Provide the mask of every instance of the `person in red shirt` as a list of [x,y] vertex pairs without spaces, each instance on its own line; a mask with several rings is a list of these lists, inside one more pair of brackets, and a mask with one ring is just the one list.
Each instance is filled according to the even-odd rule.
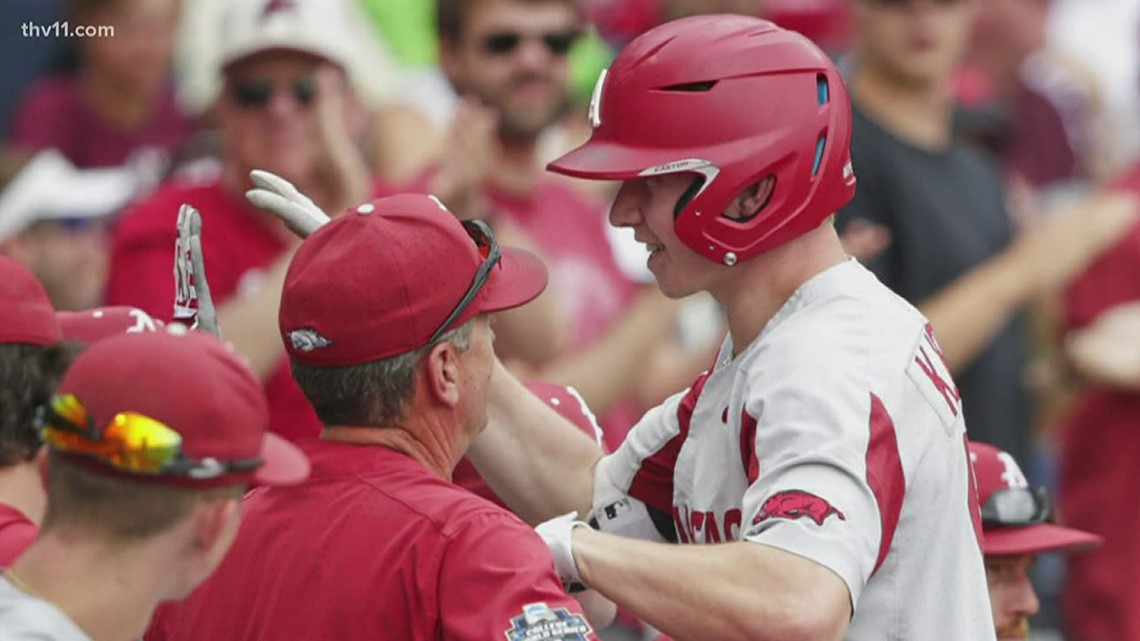
[[[171,80],[171,58],[179,3],[175,0],[77,0],[69,3],[68,21],[36,26],[50,29],[47,35],[71,40],[79,47],[80,69],[72,74],[53,75],[41,80],[30,89],[15,113],[8,145],[25,152],[55,147],[78,168],[111,167],[137,161],[149,162],[154,150],[166,155],[184,142],[194,131],[194,123],[180,111],[175,102]],[[77,37],[61,34],[61,30],[75,31],[89,27],[97,31]],[[112,35],[97,30],[114,29]]]
[[5,307],[7,314],[0,318],[0,389],[0,406],[5,408],[0,417],[0,569],[9,565],[36,539],[47,501],[41,475],[34,462],[41,443],[36,430],[35,409],[45,404],[72,360],[88,345],[118,335],[156,332],[163,329],[163,324],[137,308],[107,307],[75,312],[53,312],[33,279],[12,260],[0,257],[0,286],[5,286],[0,296],[20,303]]
[[307,477],[310,464],[296,447],[267,431],[269,420],[265,397],[255,376],[221,340],[199,332],[122,334],[93,344],[75,359],[38,420],[46,446],[36,462],[45,472],[49,499],[41,532],[34,543],[0,577],[0,626],[5,638],[71,641],[115,641],[140,638],[158,602],[184,598],[218,566],[234,539],[241,521],[240,500],[247,487],[293,484]]
[[221,128],[223,157],[220,177],[197,181],[175,178],[125,212],[114,232],[108,304],[137,306],[162,321],[172,318],[171,297],[176,288],[171,268],[176,236],[176,219],[180,204],[189,203],[201,212],[203,223],[203,254],[224,335],[248,361],[267,387],[273,430],[291,439],[317,436],[321,424],[291,379],[281,343],[274,329],[282,278],[296,240],[279,224],[246,203],[242,195],[251,185],[247,176],[253,168],[267,169],[290,180],[328,211],[339,211],[370,196],[377,188],[371,184],[365,162],[352,140],[363,132],[367,114],[357,100],[347,72],[351,41],[348,19],[340,2],[243,0],[227,3],[222,30],[221,70],[225,85],[215,108]]
[[[1069,560],[1063,595],[1063,611],[1068,633],[1074,638],[1122,641],[1140,638],[1140,588],[1133,579],[1140,568],[1137,526],[1140,521],[1140,507],[1130,492],[1140,485],[1140,467],[1136,466],[1135,453],[1140,446],[1140,366],[1136,348],[1140,340],[1140,223],[1136,225],[1073,282],[1065,297],[1064,344],[1077,374],[1085,385],[1062,429],[1059,504],[1068,523],[1106,538],[1102,549]],[[1140,165],[1115,180],[1115,188],[1129,193],[1140,194]]]
[[0,298],[5,301],[0,307],[0,568],[9,566],[34,540],[46,506],[46,495],[34,461],[41,445],[35,427],[35,409],[49,399],[71,360],[72,352],[60,343],[61,333],[54,311],[44,289],[28,270],[11,258],[0,256]]
[[490,314],[527,303],[546,287],[546,268],[530,253],[499,246],[485,223],[461,222],[431,197],[411,194],[379,199],[344,212],[308,237],[299,247],[286,276],[278,324],[297,380],[325,425],[321,439],[298,444],[314,464],[311,479],[291,492],[259,487],[246,497],[244,526],[225,564],[188,600],[159,611],[147,640],[370,639],[598,639],[577,603],[563,591],[550,556],[535,532],[512,514],[449,482],[456,463],[487,422],[487,393],[494,356]]

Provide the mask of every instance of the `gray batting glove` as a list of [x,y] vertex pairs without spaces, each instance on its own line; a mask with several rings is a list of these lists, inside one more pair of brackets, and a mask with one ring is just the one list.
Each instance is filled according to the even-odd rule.
[[572,545],[572,532],[575,527],[590,527],[587,523],[577,520],[578,513],[574,511],[541,523],[535,528],[537,532],[549,548],[555,563],[556,570],[565,589],[569,592],[579,592],[586,589],[573,556]]
[[246,192],[246,198],[251,204],[280,218],[293,233],[303,239],[330,220],[330,217],[288,181],[272,173],[261,170],[254,170],[249,174],[255,188]]

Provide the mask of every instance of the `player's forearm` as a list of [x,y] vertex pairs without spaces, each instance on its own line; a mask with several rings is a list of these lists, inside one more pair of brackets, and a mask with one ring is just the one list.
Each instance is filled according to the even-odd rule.
[[236,296],[218,308],[218,321],[224,339],[232,343],[239,354],[245,358],[256,375],[264,381],[273,371],[285,352],[277,322],[277,316],[285,275],[292,252],[287,252],[271,264],[265,276],[265,280],[258,290],[247,295]]
[[960,373],[978,356],[1009,321],[1019,308],[1027,302],[1031,289],[1026,282],[1018,264],[1008,252],[999,255],[960,277],[918,306],[931,322],[949,367],[953,373]]
[[669,334],[675,326],[677,302],[667,299],[654,288],[642,293],[637,301],[609,331],[583,351],[560,359],[541,371],[543,379],[576,388],[593,411],[599,415],[605,414],[615,402],[636,392],[643,378],[657,375],[646,367],[651,355],[663,340],[669,340]]
[[845,584],[829,570],[803,558],[774,548],[749,542],[708,545],[673,545],[623,538],[579,527],[574,532],[574,554],[580,573],[588,585],[677,640],[703,639],[763,641],[818,640],[838,641],[845,634],[850,615],[849,597]]
[[536,524],[574,509],[585,515],[591,507],[593,498],[593,467],[602,455],[602,450],[595,442],[527,390],[496,360],[488,397],[489,424],[468,450],[467,455],[496,494],[527,523]]

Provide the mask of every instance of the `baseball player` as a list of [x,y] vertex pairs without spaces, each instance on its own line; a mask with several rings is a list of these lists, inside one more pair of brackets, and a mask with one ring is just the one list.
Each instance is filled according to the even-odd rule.
[[73,350],[61,342],[61,330],[48,295],[39,281],[24,265],[7,256],[0,256],[0,297],[4,302],[0,307],[0,568],[8,566],[34,541],[46,507],[47,498],[36,462],[41,443],[34,425],[37,408],[49,399],[74,356]]
[[281,485],[299,482],[309,474],[309,462],[296,447],[268,432],[269,414],[260,384],[246,366],[219,339],[199,333],[128,333],[94,343],[76,358],[43,411],[40,428],[48,450],[38,461],[47,470],[48,508],[38,538],[0,578],[0,638],[69,641],[103,641],[140,638],[158,602],[184,598],[218,566],[233,541],[241,519],[240,498],[250,484]]
[[1039,602],[1027,572],[1034,562],[1037,554],[1048,552],[1075,552],[1096,548],[1104,542],[1102,537],[1086,532],[1053,524],[1051,502],[1044,488],[1032,489],[1014,458],[1008,453],[990,445],[978,442],[969,442],[969,455],[974,468],[982,511],[985,564],[994,623],[999,641],[1023,640],[1028,638],[1029,618],[1038,612]]
[[[729,332],[711,370],[641,419],[619,449],[608,456],[532,399],[501,365],[492,374],[491,423],[469,452],[495,491],[514,509],[537,523],[565,583],[588,585],[676,639],[994,639],[982,560],[980,515],[967,456],[961,402],[928,321],[844,253],[830,217],[853,196],[856,181],[849,160],[851,114],[846,89],[833,63],[804,37],[750,17],[700,16],[663,24],[629,43],[597,83],[589,112],[594,134],[585,144],[550,164],[553,171],[584,178],[623,181],[609,216],[613,225],[631,228],[650,253],[647,263],[662,291],[673,298],[708,290],[725,310]],[[598,524],[598,531],[577,520],[579,514]]]

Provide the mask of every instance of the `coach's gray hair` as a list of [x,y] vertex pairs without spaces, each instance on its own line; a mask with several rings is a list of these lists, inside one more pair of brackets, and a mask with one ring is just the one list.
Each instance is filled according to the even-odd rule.
[[407,403],[412,399],[415,389],[415,372],[425,355],[438,344],[448,341],[461,352],[469,350],[472,331],[472,320],[444,334],[435,342],[388,358],[346,367],[313,367],[291,358],[292,376],[325,425],[362,426],[394,426],[400,424],[405,417]]

